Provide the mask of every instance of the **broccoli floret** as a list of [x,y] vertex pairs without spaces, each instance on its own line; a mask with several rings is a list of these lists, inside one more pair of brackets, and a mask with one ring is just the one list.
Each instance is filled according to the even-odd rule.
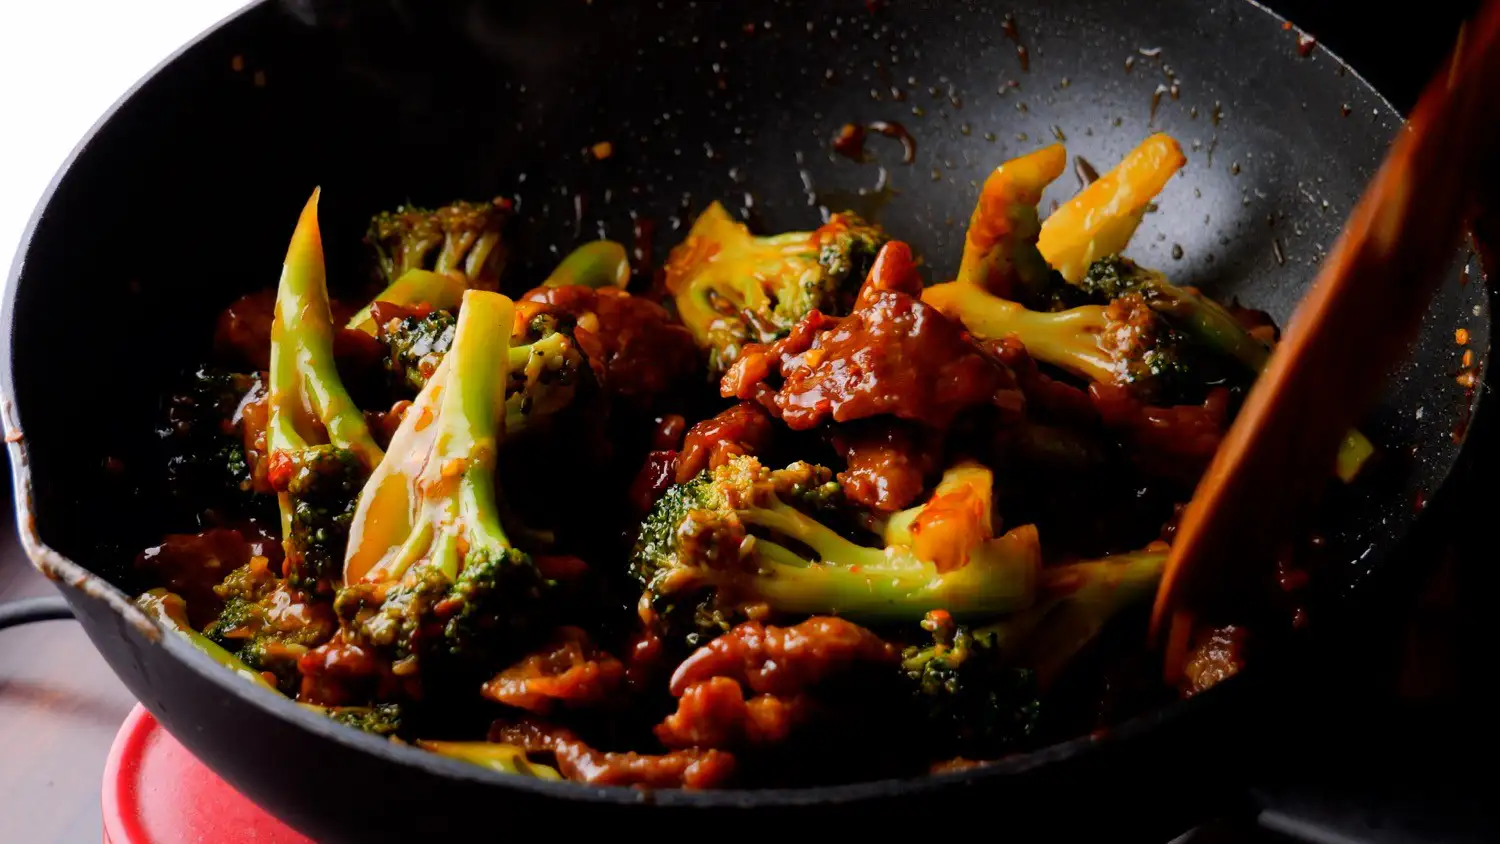
[[1175,405],[1197,401],[1207,385],[1220,383],[1224,376],[1213,355],[1191,336],[1175,328],[1139,293],[1126,293],[1107,305],[1084,305],[1060,311],[1039,312],[991,294],[977,285],[954,281],[925,289],[923,300],[962,322],[969,331],[988,340],[1015,334],[1034,358],[1093,381],[1130,386],[1143,400]]
[[901,666],[930,734],[929,740],[949,752],[957,751],[999,754],[1030,737],[1035,727],[1043,696],[1063,669],[1121,610],[1147,600],[1153,594],[1165,564],[1165,551],[1143,551],[1044,569],[1036,605],[1004,619],[980,626],[959,625],[946,610],[930,613],[921,625],[932,635],[932,644],[906,648]]
[[279,691],[264,675],[253,669],[214,641],[193,629],[188,621],[186,604],[180,596],[161,588],[147,591],[136,598],[136,605],[166,629],[184,637],[194,646],[214,660],[254,684],[273,692]]
[[287,580],[274,576],[265,558],[252,558],[251,562],[232,571],[214,591],[225,604],[219,616],[203,630],[203,635],[228,651],[252,669],[275,677],[278,688],[289,696],[295,694],[301,679],[297,661],[313,648],[329,640],[336,630],[336,624],[328,605],[295,588]]
[[869,223],[850,211],[831,215],[827,223],[813,232],[813,239],[819,245],[818,260],[825,273],[827,285],[838,294],[838,312],[846,311],[855,294],[868,275],[880,250],[890,238],[877,224]]
[[1269,345],[1249,332],[1230,312],[1209,298],[1173,285],[1159,272],[1141,267],[1121,255],[1111,255],[1094,262],[1077,285],[1104,301],[1114,301],[1131,294],[1137,295],[1178,330],[1197,341],[1238,362],[1249,371],[1258,373],[1264,366],[1270,354]]
[[302,213],[289,247],[279,286],[273,323],[267,440],[269,482],[279,495],[288,580],[296,587],[330,595],[336,586],[337,562],[342,558],[351,505],[363,478],[383,457],[360,412],[342,383],[334,363],[333,334],[317,210],[319,191],[315,191]]
[[991,477],[988,470],[972,464],[951,468],[927,503],[892,516],[870,546],[857,543],[827,524],[835,510],[845,509],[841,488],[827,468],[797,462],[778,472],[766,469],[753,457],[743,456],[667,491],[644,521],[632,557],[632,573],[645,589],[640,608],[645,622],[659,627],[667,617],[691,622],[690,629],[674,628],[669,634],[710,638],[721,623],[742,618],[746,606],[795,615],[841,615],[862,623],[915,622],[931,609],[945,609],[962,618],[1016,611],[1030,605],[1041,554],[1035,529],[1027,525],[995,538],[991,528]]
[[395,736],[401,730],[403,713],[402,706],[394,703],[379,703],[372,706],[338,706],[326,707],[303,703],[302,707],[323,715],[334,721],[359,730],[383,737]]
[[1032,311],[1016,302],[991,294],[979,285],[956,281],[925,288],[922,299],[951,318],[959,320],[973,334],[985,339],[998,339],[1014,334],[1035,358],[1091,380],[1113,383],[1118,379],[1117,362],[1101,345],[1100,338],[1112,324],[1105,306],[1087,305],[1056,312]]
[[377,337],[387,348],[386,366],[393,378],[414,392],[421,390],[451,346],[457,322],[456,316],[449,310],[436,310],[424,315],[411,314],[379,326]]
[[388,653],[399,676],[417,671],[421,660],[436,654],[477,659],[492,649],[506,647],[510,633],[523,631],[541,610],[542,595],[548,585],[527,554],[513,545],[501,523],[502,503],[495,484],[496,455],[507,432],[504,387],[510,375],[510,331],[515,312],[512,301],[498,294],[471,290],[465,294],[451,349],[394,433],[386,460],[375,469],[359,499],[343,572],[345,585],[335,602],[345,637]]
[[998,643],[999,636],[993,628],[955,625],[947,612],[932,612],[922,626],[932,634],[933,643],[924,647],[912,646],[903,651],[902,669],[924,723],[924,736],[936,753],[966,752],[993,755],[1026,741],[1035,731],[1040,704],[1034,672],[1011,663]]
[[788,333],[808,312],[845,313],[887,236],[881,229],[849,213],[833,215],[828,223],[811,232],[795,232],[756,238],[716,201],[699,216],[683,243],[672,250],[665,267],[667,289],[673,296],[679,316],[692,333],[699,346],[709,351],[710,368],[719,373],[733,364],[746,342],[768,343]]
[[380,213],[372,219],[365,240],[375,252],[381,273],[388,284],[394,283],[411,270],[423,269],[442,274],[459,274],[471,289],[496,290],[507,257],[500,232],[510,213],[510,202],[498,198],[490,202],[455,202],[434,210],[402,205],[392,211]]
[[[1169,333],[1236,362],[1251,376],[1258,375],[1269,360],[1271,346],[1251,332],[1226,308],[1206,296],[1171,284],[1162,273],[1142,267],[1121,255],[1110,255],[1094,262],[1076,285],[1094,296],[1118,302],[1126,297],[1137,296],[1170,327]],[[1374,450],[1373,444],[1359,431],[1351,430],[1340,445],[1335,472],[1345,481],[1353,480]],[[1173,345],[1179,352],[1189,344],[1178,342]]]
[[[593,375],[588,362],[570,329],[551,314],[542,313],[530,320],[523,335],[514,337],[508,351],[509,377],[506,386],[506,427],[508,435],[514,436],[570,405],[581,382]],[[418,391],[427,383],[453,344],[457,318],[449,311],[435,311],[423,316],[409,315],[380,327],[379,339],[388,347],[387,366],[395,377],[410,389]]]
[[238,373],[202,367],[191,374],[183,388],[168,398],[164,423],[156,429],[166,456],[166,474],[169,493],[187,509],[198,515],[212,509],[253,516],[270,514],[272,497],[258,493],[254,472],[244,439],[241,415],[243,408],[263,398],[266,392],[259,373]]

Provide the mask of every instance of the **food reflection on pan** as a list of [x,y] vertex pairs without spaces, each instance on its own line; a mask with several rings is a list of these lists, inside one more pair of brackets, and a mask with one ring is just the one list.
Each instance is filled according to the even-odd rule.
[[[1175,520],[1277,338],[1266,314],[1213,300],[1121,255],[1157,195],[1186,160],[1173,138],[1155,134],[1042,221],[1036,204],[1069,163],[1061,144],[1004,163],[987,178],[973,213],[956,279],[939,283],[898,235],[852,213],[833,214],[815,230],[756,235],[715,202],[704,210],[660,270],[634,288],[626,248],[606,240],[581,245],[543,279],[507,273],[504,200],[382,212],[369,225],[370,290],[362,292],[360,268],[325,266],[315,191],[296,224],[278,288],[245,295],[222,312],[213,349],[165,400],[159,440],[180,529],[137,557],[141,606],[243,677],[344,724],[517,776],[654,787],[790,786],[937,770],[983,761],[1097,728],[1127,712],[1206,689],[1237,671],[1259,628],[1238,623],[1207,630],[1177,688],[1163,686],[1144,653],[1144,611],[1159,579]],[[1351,431],[1329,477],[1353,482],[1374,446]]]

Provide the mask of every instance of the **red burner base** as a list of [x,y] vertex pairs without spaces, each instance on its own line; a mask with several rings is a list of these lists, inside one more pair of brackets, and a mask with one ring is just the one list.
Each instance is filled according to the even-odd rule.
[[258,844],[313,844],[260,809],[209,770],[167,733],[144,708],[138,704],[126,719],[111,748],[104,773],[102,795],[104,844],[180,844],[254,842]]

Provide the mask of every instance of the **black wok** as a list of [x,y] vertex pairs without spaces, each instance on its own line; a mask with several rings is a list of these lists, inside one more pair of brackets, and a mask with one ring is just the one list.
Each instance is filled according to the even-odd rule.
[[[633,215],[657,222],[657,257],[680,236],[679,224],[716,197],[772,230],[815,225],[821,205],[863,207],[920,249],[937,276],[954,270],[976,185],[999,161],[1065,135],[1070,152],[1108,166],[1154,127],[1179,137],[1191,161],[1135,236],[1134,255],[1224,299],[1237,298],[1285,320],[1400,122],[1393,107],[1328,51],[1300,43],[1274,14],[1241,0],[981,2],[656,3],[257,3],[198,40],[141,84],[87,137],[46,195],[4,292],[4,406],[23,539],[36,565],[59,582],[92,639],[130,689],[193,752],[259,804],[322,840],[366,840],[508,829],[520,816],[598,822],[695,818],[898,823],[901,818],[1003,818],[1009,831],[1052,823],[1053,835],[1150,818],[1164,832],[1213,803],[1215,776],[1248,758],[1275,727],[1265,701],[1292,694],[1277,661],[1259,664],[1212,693],[1135,719],[1112,730],[960,773],[805,790],[660,794],[509,779],[346,729],[252,688],[138,614],[120,589],[130,557],[165,531],[149,458],[156,398],[169,377],[205,349],[215,312],[239,293],[274,282],[290,223],[312,185],[321,184],[330,268],[351,267],[367,215],[393,203],[500,194],[517,197],[526,223],[510,278],[528,278],[582,238],[631,239]],[[1424,499],[1435,494],[1455,465],[1475,398],[1453,380],[1460,361],[1453,330],[1464,326],[1481,364],[1490,349],[1489,301],[1477,274],[1457,255],[1414,353],[1365,427],[1388,455],[1380,471],[1337,512],[1329,543],[1346,563],[1316,611],[1337,620],[1397,558]],[[918,140],[914,164],[903,165],[897,143],[871,139],[878,166],[832,155],[827,141],[845,121],[900,120]],[[611,158],[594,162],[582,151],[601,140],[614,144]],[[1013,10],[1025,64],[1001,19]],[[1076,189],[1070,178],[1056,185],[1043,205]]]

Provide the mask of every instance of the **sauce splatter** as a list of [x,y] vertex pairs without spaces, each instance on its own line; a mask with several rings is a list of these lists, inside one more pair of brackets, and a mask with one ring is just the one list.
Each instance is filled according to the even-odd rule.
[[1352,109],[1350,105],[1346,103],[1341,105],[1340,112],[1342,117],[1348,117],[1352,113]]
[[917,144],[915,139],[902,124],[891,121],[874,121],[866,125],[866,129],[899,141],[903,148],[903,156],[902,163],[908,165],[913,164],[916,154]]
[[864,145],[866,134],[864,126],[853,123],[846,123],[832,140],[832,147],[835,152],[854,161],[864,161],[865,153]]
[[1297,38],[1297,51],[1300,57],[1307,57],[1312,53],[1317,44],[1316,37],[1304,32],[1299,32]]
[[1020,44],[1020,39],[1019,30],[1013,15],[1006,14],[1002,22],[1002,30],[1007,37],[1014,42]]
[[1074,171],[1081,188],[1086,187],[1099,179],[1099,174],[1094,166],[1081,156],[1074,156]]
[[1017,44],[1016,51],[1022,73],[1029,73],[1029,52],[1025,46]]
[[656,225],[655,221],[649,218],[638,216],[632,210],[631,215],[633,220],[632,235],[631,267],[638,278],[653,279],[653,248]]
[[1152,95],[1148,122],[1148,126],[1153,126],[1162,95],[1169,92],[1168,87],[1159,83]]
[[1130,73],[1132,71],[1135,64],[1135,56],[1127,56],[1124,62],[1124,69],[1126,73]]

